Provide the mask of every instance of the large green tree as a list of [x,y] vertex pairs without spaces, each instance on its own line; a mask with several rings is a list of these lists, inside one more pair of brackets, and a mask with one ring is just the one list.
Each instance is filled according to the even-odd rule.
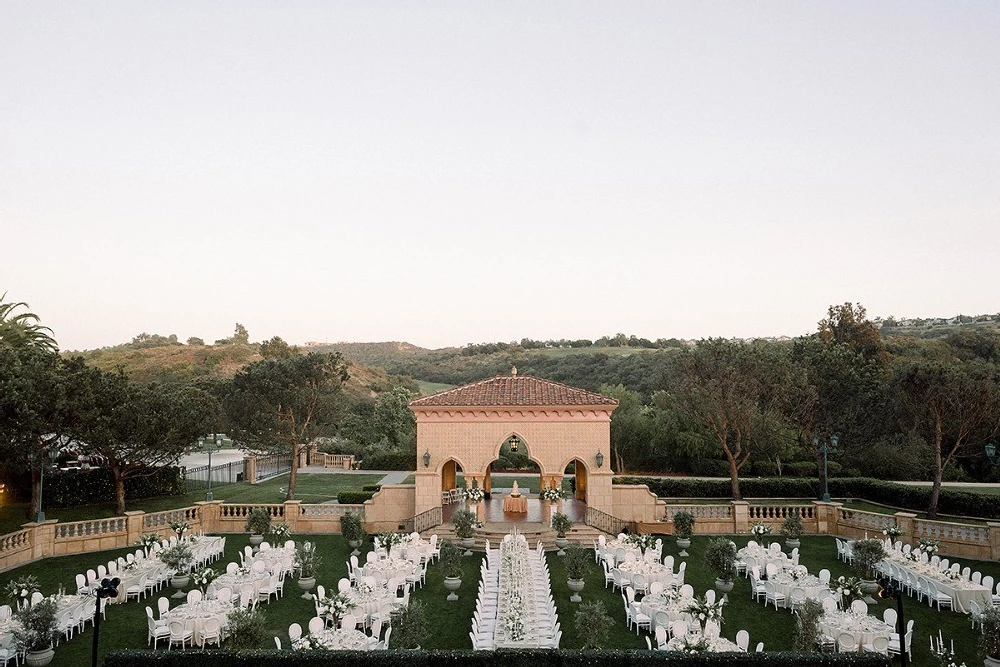
[[234,438],[246,449],[291,454],[291,470],[286,499],[294,499],[300,449],[318,435],[332,435],[343,408],[342,386],[349,376],[346,363],[339,353],[329,354],[312,353],[279,359],[269,359],[250,364],[239,371],[226,388],[223,404]]
[[25,346],[36,347],[55,352],[58,348],[56,341],[51,335],[51,329],[41,325],[39,317],[31,312],[16,312],[21,308],[28,308],[27,304],[23,302],[6,302],[6,292],[0,298],[0,346],[13,347],[21,347]]

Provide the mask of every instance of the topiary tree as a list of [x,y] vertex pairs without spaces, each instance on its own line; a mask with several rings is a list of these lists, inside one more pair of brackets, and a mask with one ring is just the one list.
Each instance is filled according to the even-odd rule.
[[852,546],[853,558],[853,566],[861,577],[866,580],[874,580],[876,576],[875,568],[886,556],[884,545],[881,540],[872,538],[855,541]]
[[574,619],[575,626],[579,634],[583,639],[585,649],[592,649],[599,648],[605,644],[610,630],[615,622],[607,613],[602,601],[582,603],[576,613]]
[[672,517],[673,525],[673,534],[677,537],[683,539],[689,539],[693,533],[695,522],[695,516],[690,512],[682,510],[674,513]]
[[551,521],[551,528],[557,532],[558,537],[565,538],[567,532],[571,531],[573,524],[567,515],[561,512],[557,512],[553,514]]
[[726,538],[713,538],[710,542],[705,555],[706,562],[710,569],[716,573],[718,579],[727,582],[731,582],[735,576],[736,570],[737,550],[735,544]]
[[458,510],[453,515],[452,520],[456,536],[462,539],[467,539],[475,536],[475,527],[477,519],[475,514],[467,510]]

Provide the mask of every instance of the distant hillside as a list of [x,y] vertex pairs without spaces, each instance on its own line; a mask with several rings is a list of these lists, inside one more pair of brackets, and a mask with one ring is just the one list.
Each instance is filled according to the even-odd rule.
[[[430,352],[430,350],[405,342],[393,342],[355,343],[349,342],[327,343],[309,342],[301,348],[308,352],[340,352],[347,359],[365,365],[384,366],[392,362]],[[457,354],[457,348],[445,348],[454,349]]]
[[1000,315],[996,321],[982,321],[966,322],[956,321],[956,318],[943,319],[903,320],[903,324],[894,323],[893,327],[883,321],[881,331],[883,338],[898,337],[904,336],[925,339],[932,339],[943,338],[955,333],[964,332],[979,332],[1000,333]]

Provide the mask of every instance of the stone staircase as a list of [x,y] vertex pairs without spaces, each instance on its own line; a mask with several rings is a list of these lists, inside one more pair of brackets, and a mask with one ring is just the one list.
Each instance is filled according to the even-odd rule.
[[[485,543],[488,539],[492,548],[496,548],[502,538],[516,528],[519,533],[524,535],[532,548],[541,539],[545,551],[555,551],[556,532],[547,526],[539,523],[486,523],[483,528],[477,530],[473,551],[484,551]],[[578,542],[583,548],[592,548],[602,531],[578,522],[566,536],[570,542]],[[457,543],[453,523],[444,523],[434,528],[428,529],[421,534],[423,538],[428,539],[433,534],[437,534],[439,542],[445,538]]]

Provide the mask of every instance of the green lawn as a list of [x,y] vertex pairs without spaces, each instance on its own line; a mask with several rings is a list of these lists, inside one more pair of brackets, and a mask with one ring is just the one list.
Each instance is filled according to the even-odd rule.
[[[363,486],[379,483],[383,475],[311,474],[298,474],[296,486],[296,498],[305,503],[320,503],[335,499],[341,491],[361,491]],[[213,487],[214,499],[235,503],[273,503],[282,501],[288,484],[288,474],[255,485],[240,483]],[[195,502],[205,500],[205,491],[199,491],[182,495],[132,501],[126,504],[126,509],[154,512],[190,506]],[[46,518],[73,521],[116,516],[114,503],[58,509],[46,509]],[[0,534],[17,531],[26,520],[27,504],[21,503],[0,507]]]
[[[411,597],[426,604],[432,634],[424,644],[425,648],[470,648],[468,639],[482,555],[476,554],[464,559],[464,576],[458,602],[446,602],[440,569],[435,565],[430,566],[426,585]],[[723,634],[732,640],[740,628],[750,631],[752,647],[762,640],[767,650],[790,649],[794,634],[794,617],[787,611],[767,608],[750,600],[748,580],[738,577],[734,591],[730,594]],[[966,615],[932,609],[909,598],[904,601],[906,619],[915,618],[913,665],[932,665],[926,638],[940,630],[947,641],[954,638],[959,660],[971,665],[981,663],[974,651],[976,636]],[[151,598],[143,602],[110,607],[101,630],[101,650],[143,646],[146,633],[143,608],[147,604],[155,609],[155,600]],[[113,551],[96,554],[49,559],[0,575],[0,589],[12,577],[29,573],[40,577],[45,594],[53,593],[60,584],[71,586],[75,574],[123,552]],[[621,594],[605,587],[599,567],[591,561],[585,580],[584,601],[602,601],[616,623],[609,637],[608,648],[644,648],[645,640],[625,628]],[[261,648],[271,647],[276,635],[287,645],[287,626],[294,621],[305,626],[314,611],[311,602],[300,599],[295,582],[289,579],[283,599],[261,607],[271,635]],[[570,602],[562,559],[551,552],[547,557],[565,648],[579,648],[583,643],[572,619],[576,606]],[[338,579],[346,574],[349,549],[340,536],[312,536],[324,559],[318,570],[319,583],[334,589]],[[837,560],[834,539],[827,537],[803,537],[801,562],[814,572],[826,566],[834,576],[852,574],[849,568]],[[687,580],[700,595],[714,583],[714,576],[702,564],[709,537],[695,536],[689,549]],[[54,667],[72,667],[88,663],[93,631],[89,627],[86,633],[57,648]],[[226,559],[214,567],[221,571],[225,563],[236,559],[236,552],[248,543],[245,535],[230,535],[227,541]],[[986,574],[1000,576],[1000,563],[968,563]],[[673,539],[665,538],[664,554],[678,555]],[[742,547],[748,539],[744,535],[734,539]],[[880,616],[885,603],[870,610]]]

